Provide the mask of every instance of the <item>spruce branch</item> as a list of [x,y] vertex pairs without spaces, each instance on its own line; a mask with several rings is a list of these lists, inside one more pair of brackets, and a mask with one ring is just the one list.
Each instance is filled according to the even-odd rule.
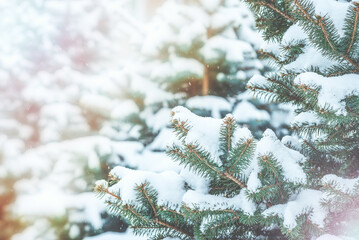
[[233,128],[232,130],[232,124],[236,121],[231,117],[226,117],[223,122],[224,122],[225,125],[227,130],[226,132],[227,140],[227,151],[229,152],[231,149],[231,142]]
[[167,228],[172,229],[180,233],[185,235],[191,239],[195,239],[192,237],[194,237],[193,235],[180,229],[175,226],[169,224],[163,221],[157,219],[156,218],[153,222],[157,224],[161,225]]
[[163,211],[167,211],[172,213],[176,215],[180,215],[180,216],[184,217],[186,216],[182,213],[169,208],[163,206],[159,206],[159,210]]
[[203,163],[210,169],[214,172],[220,175],[222,174],[220,170],[217,169],[209,163],[208,162],[205,158],[201,157],[200,155],[196,149],[194,145],[189,144],[187,145],[186,146],[190,153],[192,153],[196,156],[198,160]]
[[268,3],[264,1],[259,1],[254,4],[256,4],[261,5],[267,7],[271,9],[282,16],[283,17],[289,21],[293,23],[296,23],[296,21],[293,17],[277,8],[274,3],[276,2],[270,3]]
[[220,175],[223,176],[232,181],[238,185],[242,188],[247,188],[246,184],[245,184],[233,176],[232,175],[232,174],[228,172],[224,172],[224,173]]
[[211,230],[217,228],[222,227],[220,226],[226,225],[231,222],[237,220],[239,220],[239,216],[236,216],[232,217],[232,218],[228,220],[218,224],[214,226],[210,227]]
[[274,78],[267,78],[268,81],[279,85],[286,89],[286,90],[292,94],[291,96],[296,96],[296,93],[287,86],[281,81],[279,81]]
[[97,186],[94,188],[94,192],[95,191],[100,193],[101,192],[109,195],[121,201],[122,200],[121,197],[109,191],[108,188],[105,188],[101,185]]
[[353,27],[350,43],[346,52],[346,53],[348,56],[350,52],[354,42],[357,29],[358,24],[359,10],[359,4],[356,2],[354,2],[355,8],[354,6],[353,11],[355,11],[355,17]]
[[135,211],[133,206],[128,204],[126,204],[123,206],[123,210],[128,211],[129,211],[133,214],[137,216],[139,218],[146,222],[150,222],[148,223],[152,222],[148,219],[144,217],[139,213]]
[[152,209],[153,213],[155,217],[155,219],[158,219],[158,215],[155,207],[154,204],[148,194],[146,188],[145,190],[146,184],[147,183],[144,183],[138,186],[137,187],[138,191],[142,193],[145,197],[150,205]]
[[278,184],[279,188],[279,192],[281,197],[282,203],[285,201],[283,191],[283,189],[278,176],[274,167],[270,162],[270,160],[269,162],[270,157],[269,155],[265,155],[261,157],[261,160],[263,160],[263,162],[267,164],[271,170],[275,179],[275,182]]
[[236,160],[227,171],[229,171],[233,170],[233,169],[238,163],[238,162],[242,161],[242,158],[244,154],[248,148],[254,141],[253,139],[248,139],[245,143],[245,147],[244,147]]
[[220,176],[226,178],[230,180],[238,185],[243,188],[246,188],[246,185],[239,180],[233,176],[228,172],[223,172],[210,164],[206,159],[201,156],[200,155],[196,149],[194,145],[189,144],[187,147],[190,153],[193,153],[197,158],[198,159],[207,166],[207,167]]
[[338,190],[334,187],[335,183],[333,182],[329,182],[331,183],[326,183],[322,185],[322,190],[323,190],[328,193],[328,192],[332,192],[330,193],[333,194],[340,198],[343,197],[344,197],[351,200],[352,198],[353,200],[353,196],[352,196],[349,194],[343,191],[340,191]]
[[314,25],[319,26],[319,28],[322,32],[322,33],[325,38],[327,43],[330,47],[333,53],[338,56],[345,60],[351,64],[357,69],[359,70],[359,64],[346,53],[345,54],[341,53],[337,46],[334,45],[333,39],[332,39],[327,31],[324,17],[318,16],[317,15],[315,20],[310,15],[308,11],[308,8],[306,8],[298,1],[300,0],[293,0],[295,5],[298,7],[300,13],[301,12],[304,16],[304,17]]
[[262,49],[261,48],[258,52],[260,56],[261,57],[263,58],[265,56],[272,59],[276,63],[279,65],[281,64],[281,61],[272,53],[265,51]]

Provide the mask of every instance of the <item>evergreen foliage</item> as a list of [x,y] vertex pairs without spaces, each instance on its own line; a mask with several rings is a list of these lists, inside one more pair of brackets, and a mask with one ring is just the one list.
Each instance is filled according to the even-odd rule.
[[[296,0],[294,1],[247,1],[256,14],[256,22],[266,38],[275,41],[280,50],[269,47],[261,52],[263,56],[270,59],[281,67],[281,72],[261,80],[254,80],[249,83],[249,87],[256,94],[262,95],[275,102],[289,103],[296,107],[297,116],[292,126],[295,132],[303,138],[302,151],[309,159],[308,164],[308,176],[312,188],[320,189],[324,192],[323,203],[330,213],[327,225],[322,231],[339,236],[357,238],[359,234],[347,230],[357,223],[357,219],[350,214],[357,212],[357,201],[351,198],[358,193],[355,179],[358,175],[359,159],[359,138],[358,130],[359,116],[357,110],[359,104],[358,97],[359,93],[358,62],[358,29],[359,3],[355,1],[318,1]],[[272,19],[286,23],[281,28]],[[347,189],[345,192],[334,187],[339,185]],[[335,174],[339,176],[328,178],[327,174]],[[352,182],[349,187],[342,181]],[[309,54],[315,54],[312,60]],[[341,178],[350,178],[345,181]]]
[[189,96],[208,95],[213,95],[226,97],[244,90],[246,80],[263,69],[263,65],[258,61],[255,50],[260,43],[259,37],[254,34],[252,15],[239,1],[210,1],[191,0],[189,1],[167,1],[158,11],[151,24],[150,29],[143,42],[142,53],[145,61],[156,61],[155,69],[151,71],[150,78],[172,92],[176,93],[181,92]]
[[[346,15],[341,14],[342,20],[330,12],[326,15],[317,13],[316,9],[320,8],[318,1],[299,1],[282,1],[263,3],[267,1],[248,1],[253,10],[260,16],[265,13],[269,16],[274,15],[276,19],[286,22],[287,27],[280,28],[274,34],[273,29],[275,24],[268,20],[265,25],[262,18],[257,17],[257,24],[263,31],[267,39],[276,40],[282,51],[272,60],[282,66],[282,72],[272,76],[263,81],[251,81],[248,87],[256,93],[276,102],[289,103],[296,107],[298,119],[293,125],[293,129],[305,139],[303,149],[311,159],[315,159],[313,167],[318,169],[322,175],[335,172],[342,176],[353,177],[357,175],[359,159],[358,136],[358,116],[357,107],[359,103],[357,73],[359,69],[357,52],[358,48],[357,44],[359,4],[354,1],[350,3],[328,3],[338,7],[346,8]],[[305,55],[309,48],[314,48],[316,54],[322,58],[304,64],[310,67],[306,70],[298,69],[286,61],[290,59],[291,63],[309,60]],[[294,29],[301,31],[297,36],[288,37]],[[273,52],[262,51],[263,55],[268,57],[273,56]],[[303,72],[314,72],[312,74]]]
[[256,94],[276,103],[291,104],[296,110],[296,117],[293,123],[293,129],[302,141],[298,142],[296,137],[285,136],[280,142],[270,130],[265,131],[262,139],[256,141],[248,131],[238,127],[231,115],[227,115],[222,122],[209,118],[199,118],[183,108],[174,108],[172,120],[178,139],[168,150],[168,154],[183,167],[181,174],[167,173],[158,174],[131,171],[121,167],[115,168],[111,173],[112,178],[109,185],[104,181],[98,182],[96,189],[100,195],[106,195],[106,201],[115,213],[125,215],[137,234],[145,234],[152,239],[162,239],[166,237],[177,237],[184,239],[313,239],[321,240],[336,239],[357,239],[359,181],[358,176],[359,158],[359,76],[358,35],[359,3],[355,1],[285,0],[281,1],[263,0],[244,0],[256,15],[256,24],[268,42],[259,53],[279,66],[280,70],[265,77],[255,76],[249,81],[248,88]]
[[[232,116],[228,115],[222,120],[204,118],[196,116],[183,107],[173,109],[173,125],[179,141],[168,148],[167,154],[175,161],[184,167],[180,175],[170,172],[159,174],[148,172],[131,170],[121,167],[114,168],[110,174],[111,181],[108,183],[102,180],[97,183],[96,190],[102,196],[107,195],[105,199],[112,213],[125,216],[136,233],[147,236],[153,239],[162,239],[166,237],[178,237],[182,239],[253,239],[258,236],[279,235],[278,230],[269,228],[276,221],[263,215],[262,211],[273,205],[287,202],[289,198],[299,191],[306,180],[303,168],[304,156],[295,150],[289,148],[279,141],[271,130],[266,131],[261,140],[255,140],[248,129],[239,127]],[[198,181],[205,182],[209,185],[202,189],[189,180],[196,175]],[[213,139],[216,135],[219,139]],[[190,176],[185,177],[187,172]]]
[[232,111],[238,122],[247,126],[252,130],[255,136],[260,136],[267,127],[274,129],[284,129],[288,127],[287,121],[282,117],[277,118],[276,122],[270,125],[271,116],[272,112],[286,112],[273,105],[269,105],[249,95],[246,86],[247,81],[256,74],[264,74],[271,69],[264,65],[257,57],[256,51],[262,42],[260,36],[255,32],[253,15],[244,4],[236,0],[217,1],[183,0],[176,1],[172,0],[164,2],[148,25],[147,30],[140,31],[141,40],[134,43],[138,50],[138,57],[131,62],[119,77],[123,82],[123,98],[137,106],[135,111],[123,105],[120,116],[114,117],[113,126],[119,133],[112,134],[120,140],[136,140],[151,146],[151,142],[154,149],[163,151],[165,146],[163,139],[168,137],[168,116],[172,108],[178,105],[185,106],[198,115],[221,118]]
[[[0,240],[19,239],[82,239],[85,235],[97,234],[104,230],[101,225],[113,222],[118,225],[120,221],[105,215],[101,219],[101,213],[106,209],[96,209],[91,216],[100,220],[86,219],[90,208],[97,208],[99,203],[87,201],[93,199],[90,185],[96,179],[107,175],[107,168],[112,164],[96,156],[97,145],[108,147],[108,141],[103,145],[104,137],[95,138],[91,137],[101,129],[109,119],[107,111],[117,105],[120,100],[114,100],[119,89],[114,87],[114,81],[109,79],[108,72],[119,69],[122,64],[119,56],[129,52],[124,41],[125,29],[129,28],[126,21],[121,21],[125,14],[124,1],[79,1],[15,0],[0,2],[0,14],[3,20],[0,24],[1,37],[0,42],[0,220]],[[63,199],[72,196],[79,199],[83,197],[82,204]],[[85,154],[79,153],[80,148],[86,149]],[[74,140],[73,144],[68,144],[65,140]],[[81,136],[81,144],[76,143]]]

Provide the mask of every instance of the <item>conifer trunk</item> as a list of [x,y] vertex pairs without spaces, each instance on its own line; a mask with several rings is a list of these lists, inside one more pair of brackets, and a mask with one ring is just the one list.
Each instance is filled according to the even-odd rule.
[[202,95],[205,96],[209,94],[209,84],[210,86],[209,72],[208,65],[204,64],[204,73],[202,81]]

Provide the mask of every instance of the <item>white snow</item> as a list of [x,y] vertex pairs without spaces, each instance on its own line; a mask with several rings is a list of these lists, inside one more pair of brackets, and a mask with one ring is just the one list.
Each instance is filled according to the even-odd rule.
[[110,232],[103,233],[99,235],[90,237],[85,237],[84,240],[143,240],[148,239],[142,236],[138,236],[134,235],[130,230],[124,233]]
[[294,117],[294,122],[292,123],[302,125],[300,124],[307,123],[313,125],[318,125],[320,123],[320,119],[316,114],[316,113],[312,111],[307,111],[309,112],[303,112]]
[[279,141],[272,130],[268,129],[264,133],[262,139],[257,142],[256,147],[255,154],[257,161],[252,161],[248,167],[245,171],[246,176],[248,176],[248,190],[255,192],[261,187],[260,179],[259,181],[258,176],[260,171],[260,167],[258,161],[264,156],[270,155],[274,157],[283,170],[283,174],[286,180],[295,183],[306,183],[306,175],[300,165],[302,163],[305,161],[305,157],[298,152],[285,146],[284,144]]
[[240,103],[236,105],[233,111],[233,115],[236,120],[241,123],[249,123],[252,121],[268,121],[270,120],[270,116],[268,112],[264,110],[260,110],[256,108],[253,104],[247,101],[241,101]]
[[218,148],[220,135],[219,136],[222,119],[215,119],[207,117],[200,117],[194,114],[186,108],[180,106],[173,109],[173,120],[177,120],[180,124],[183,122],[187,123],[191,128],[189,129],[185,139],[185,144],[193,144],[197,143],[204,149],[211,154],[212,158],[219,164],[222,162],[219,160],[220,152]]
[[[119,166],[114,168],[111,172],[112,175],[121,180],[114,185],[109,188],[109,191],[121,196],[123,202],[131,204],[132,202],[136,200],[136,196],[139,192],[134,189],[138,186],[147,182],[156,190],[158,194],[157,199],[157,204],[164,206],[165,205],[169,205],[176,208],[180,206],[182,197],[185,193],[184,186],[184,182],[182,178],[176,173],[171,171],[167,171],[159,173],[155,173],[148,171],[133,170]],[[112,199],[113,197],[109,195],[109,199]]]
[[220,196],[200,193],[200,192],[190,190],[186,192],[183,197],[183,201],[187,206],[192,207],[196,209],[203,210],[209,209],[214,210],[226,209],[231,208],[244,211],[247,215],[252,215],[256,209],[255,203],[248,199],[244,189],[240,193],[240,194],[232,198],[228,198]]
[[[333,235],[327,234],[325,234],[316,239],[317,240],[344,240],[344,239]],[[347,239],[346,237],[345,239]],[[349,238],[348,240],[350,240]]]
[[111,118],[117,120],[122,119],[131,115],[131,114],[135,114],[139,112],[139,109],[135,102],[131,100],[125,100],[114,107],[110,114]]
[[327,174],[329,175],[325,175],[322,179],[322,183],[325,184],[330,184],[333,188],[345,193],[352,194],[354,193],[356,185],[357,186],[359,186],[359,178],[349,179],[345,179],[337,176],[333,174]]
[[292,200],[285,204],[281,204],[273,206],[263,212],[263,214],[268,216],[273,215],[277,215],[282,218],[283,218],[284,222],[284,226],[289,229],[293,229],[297,224],[296,220],[298,216],[305,213],[311,212],[309,216],[309,220],[320,227],[324,227],[324,220],[327,214],[326,210],[321,207],[320,201],[322,196],[322,192],[315,190],[307,189],[300,192],[296,198]]
[[153,129],[153,132],[158,132],[170,124],[171,110],[172,109],[166,108],[161,108],[158,112],[145,118],[148,126]]
[[169,59],[168,61],[164,62],[154,69],[151,73],[150,77],[155,81],[161,81],[159,82],[168,81],[175,81],[179,77],[190,79],[192,78],[199,79],[203,77],[204,71],[204,66],[198,61],[194,59],[177,57],[173,55]]
[[235,143],[241,140],[246,139],[253,139],[253,136],[251,132],[248,128],[244,127],[242,128],[236,128],[236,129],[233,134],[233,140]]
[[217,63],[219,59],[225,59],[229,62],[243,62],[247,58],[252,59],[256,57],[256,53],[250,44],[246,42],[236,39],[229,39],[221,36],[217,36],[209,39],[206,43],[201,49],[200,52],[205,59],[206,63],[210,64]]
[[319,15],[323,17],[326,16],[330,17],[339,33],[342,37],[344,34],[344,20],[347,12],[350,5],[349,2],[331,0],[327,1],[317,0],[313,0],[313,3],[315,7],[315,11],[317,15]]
[[95,186],[99,188],[107,189],[108,187],[108,183],[107,181],[102,179],[103,180],[98,180],[95,182]]
[[212,96],[208,95],[210,96],[197,96],[190,98],[186,101],[186,107],[187,107],[192,110],[195,109],[201,109],[206,110],[211,112],[211,116],[214,118],[221,118],[221,112],[230,112],[232,107],[230,103],[224,98],[216,96]]
[[167,149],[167,147],[179,142],[177,138],[173,132],[173,129],[169,128],[163,128],[152,142],[148,147],[151,150],[161,150],[163,151]]
[[180,175],[182,177],[183,177],[187,184],[196,191],[196,192],[205,194],[208,193],[209,189],[209,179],[203,177],[196,174],[192,171],[186,167],[185,167],[181,170]]
[[206,10],[210,11],[214,11],[217,7],[218,8],[221,3],[221,0],[200,0],[201,5],[206,8]]
[[286,69],[295,71],[299,71],[304,69],[308,69],[312,66],[316,66],[320,69],[324,69],[328,67],[328,66],[337,65],[338,61],[332,60],[322,55],[317,49],[310,45],[307,45],[304,50],[304,53],[300,54],[298,58],[294,61],[286,65],[285,66]]
[[318,74],[311,72],[299,74],[294,80],[294,83],[300,85],[302,84],[312,88],[318,86],[321,88],[319,92],[318,98],[318,102],[319,106],[323,108],[329,106],[334,110],[338,111],[338,114],[346,114],[345,103],[341,101],[346,97],[355,94],[359,94],[359,78],[357,74],[348,74],[336,77],[324,77]]
[[257,85],[262,86],[267,84],[266,78],[261,75],[255,74],[257,75],[255,75],[251,78],[247,84],[249,86],[253,86]]
[[305,183],[306,181],[306,175],[303,170],[298,164],[305,162],[305,157],[297,151],[290,149],[284,146],[277,138],[272,130],[268,129],[264,132],[262,139],[257,143],[256,155],[263,156],[271,152],[274,158],[275,157],[278,162],[282,167],[284,171],[284,175],[287,180],[294,182],[298,182]]

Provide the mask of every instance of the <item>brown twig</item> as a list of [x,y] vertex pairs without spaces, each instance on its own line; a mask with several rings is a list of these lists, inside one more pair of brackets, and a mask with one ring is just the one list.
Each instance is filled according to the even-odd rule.
[[349,45],[346,53],[349,54],[349,53],[354,42],[354,40],[356,32],[358,19],[359,13],[359,7],[357,7],[352,10],[356,11],[354,22],[353,30],[351,38],[351,41]]

